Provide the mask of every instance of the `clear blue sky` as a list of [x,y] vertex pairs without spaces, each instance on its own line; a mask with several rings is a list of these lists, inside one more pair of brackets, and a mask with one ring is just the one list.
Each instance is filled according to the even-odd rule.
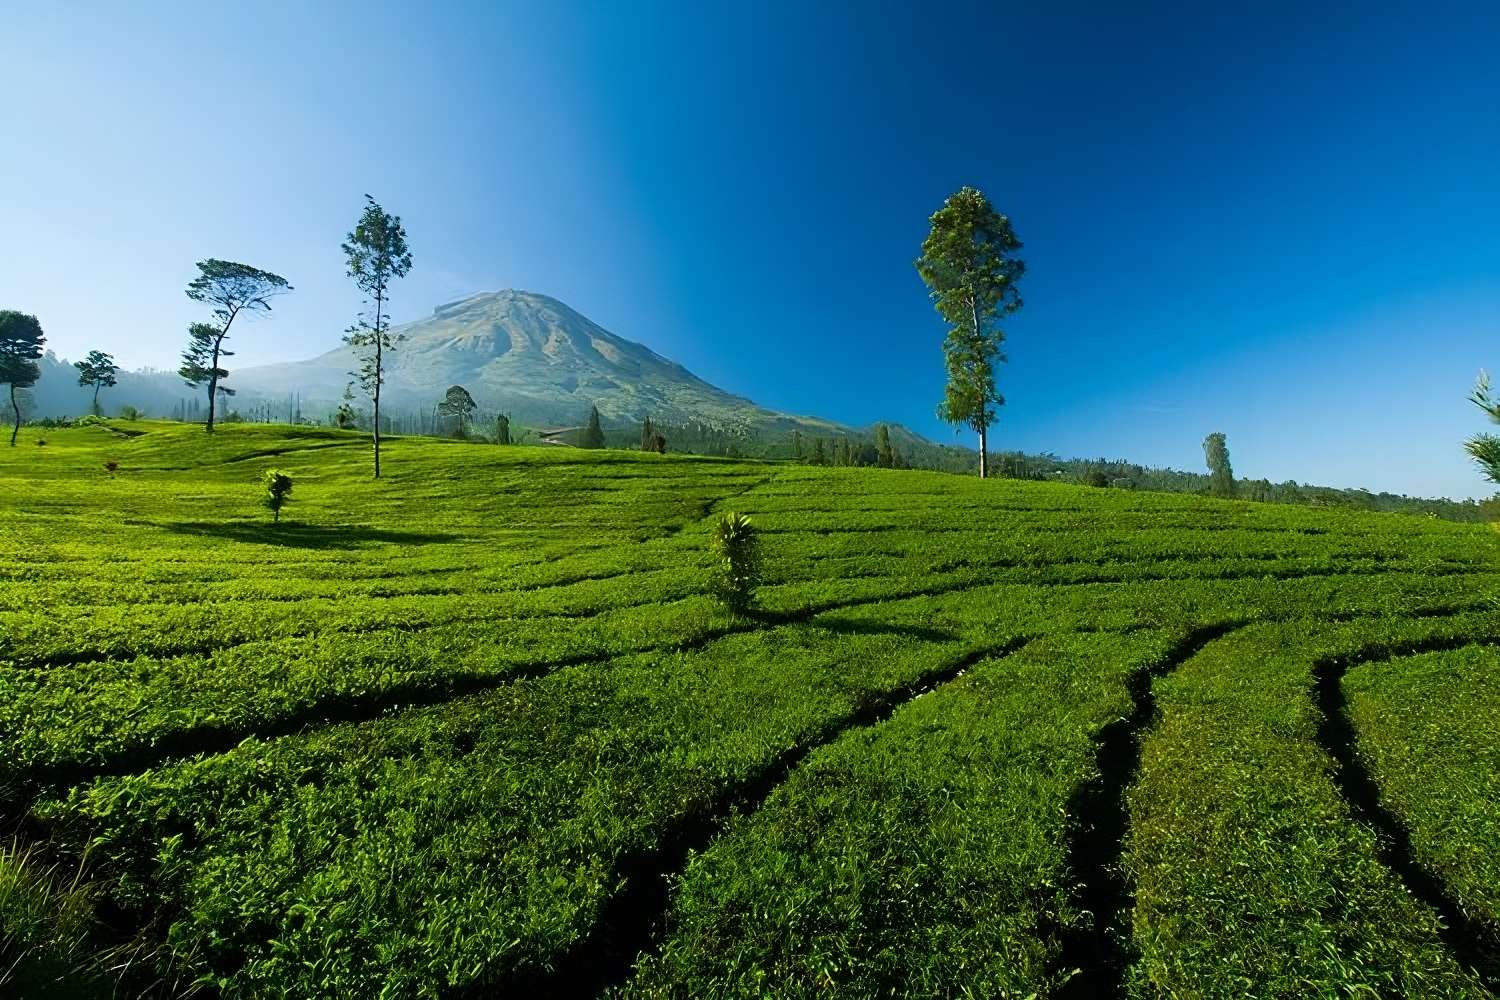
[[930,213],[959,185],[977,185],[1015,222],[1028,264],[1024,310],[1012,320],[996,445],[1200,468],[1203,435],[1226,431],[1238,474],[1428,494],[1489,495],[1459,447],[1483,416],[1463,399],[1479,367],[1500,368],[1500,5],[1246,5],[1075,5],[949,6],[869,2],[640,5],[619,3],[12,5],[0,41],[0,306],[36,312],[62,356],[103,346],[129,366],[174,367],[193,308],[181,293],[199,257],[236,258],[286,275],[298,288],[268,321],[240,332],[240,364],[307,356],[333,346],[359,305],[337,249],[368,191],[406,220],[417,265],[395,294],[400,321],[471,292],[517,286],[554,295],[621,335],[644,342],[712,381],[771,406],[858,422],[897,419],[944,441],[954,437],[932,414],[942,389],[939,322],[912,267]]

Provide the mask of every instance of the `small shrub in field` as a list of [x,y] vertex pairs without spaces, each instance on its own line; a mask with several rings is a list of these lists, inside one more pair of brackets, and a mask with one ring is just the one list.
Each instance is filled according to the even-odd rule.
[[715,582],[716,595],[734,612],[745,612],[754,601],[754,591],[760,582],[760,562],[759,543],[755,529],[746,515],[729,512],[715,525],[710,540],[710,547],[719,560]]
[[282,508],[286,503],[293,486],[293,482],[290,476],[278,470],[273,469],[267,471],[263,479],[263,483],[265,490],[264,503],[273,513],[275,521],[279,522],[279,515]]
[[113,460],[103,462],[106,472],[113,476],[118,470],[119,466],[117,461]]
[[140,418],[140,412],[136,407],[129,405],[120,407],[119,416],[128,421],[133,421]]

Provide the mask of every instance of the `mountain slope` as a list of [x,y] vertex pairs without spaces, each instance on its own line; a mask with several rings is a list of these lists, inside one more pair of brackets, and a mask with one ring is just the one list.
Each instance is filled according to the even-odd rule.
[[[516,419],[540,424],[577,423],[596,405],[606,422],[633,422],[647,416],[670,423],[702,422],[739,424],[763,429],[803,427],[814,433],[835,431],[839,425],[811,418],[791,418],[715,387],[643,345],[615,335],[554,298],[529,292],[509,290],[477,295],[437,307],[431,317],[395,328],[404,340],[390,356],[385,390],[393,407],[430,407],[451,384],[464,385],[483,409],[506,410]],[[341,347],[311,360],[250,368],[236,372],[231,381],[239,392],[275,396],[299,391],[305,399],[337,399],[358,362],[350,348]]]

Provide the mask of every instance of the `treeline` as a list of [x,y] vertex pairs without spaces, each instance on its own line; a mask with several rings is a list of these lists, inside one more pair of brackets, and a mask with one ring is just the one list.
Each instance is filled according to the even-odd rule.
[[[1007,478],[1061,482],[1098,487],[1211,496],[1224,496],[1222,483],[1217,483],[1214,473],[1198,473],[1166,468],[1148,467],[1120,459],[1065,459],[1051,453],[1031,454],[1011,450],[993,455],[992,474]],[[1425,515],[1458,522],[1479,523],[1500,520],[1500,495],[1482,501],[1425,498],[1359,489],[1345,489],[1301,483],[1291,480],[1275,483],[1266,479],[1232,478],[1233,487],[1227,496],[1250,501]]]

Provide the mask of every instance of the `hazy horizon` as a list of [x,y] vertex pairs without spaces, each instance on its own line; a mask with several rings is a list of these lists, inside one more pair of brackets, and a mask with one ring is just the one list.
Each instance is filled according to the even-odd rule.
[[[205,18],[186,6],[12,11],[0,82],[17,99],[0,110],[0,127],[27,140],[0,168],[7,233],[0,306],[38,314],[55,353],[72,358],[101,347],[131,368],[175,369],[186,323],[203,316],[181,293],[197,259],[220,255],[279,272],[297,286],[268,320],[236,330],[234,367],[308,358],[334,347],[360,305],[337,250],[367,191],[406,221],[417,266],[395,290],[395,319],[419,320],[440,303],[510,287],[548,295],[715,384],[771,408],[858,424],[896,420],[942,443],[956,438],[932,413],[942,391],[941,326],[912,267],[930,213],[959,185],[977,185],[1015,222],[1027,258],[1026,307],[1011,321],[993,446],[1200,470],[1204,434],[1225,431],[1237,475],[1457,498],[1493,493],[1461,448],[1484,421],[1464,397],[1480,367],[1500,368],[1500,201],[1492,170],[1500,150],[1499,71],[1488,54],[1500,37],[1500,12],[1485,8],[1286,18],[1195,9],[1077,13],[951,9],[948,19],[891,10],[846,14],[776,5],[754,11],[467,5],[420,13],[395,6],[234,6]],[[356,103],[347,83],[371,60],[391,68],[367,81]]]

